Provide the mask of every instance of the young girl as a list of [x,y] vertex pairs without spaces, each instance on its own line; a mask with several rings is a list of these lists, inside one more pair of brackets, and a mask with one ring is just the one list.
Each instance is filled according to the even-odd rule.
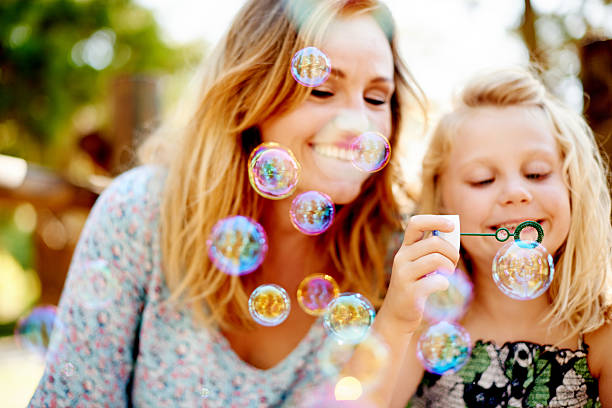
[[[379,308],[388,283],[385,262],[392,234],[401,229],[398,203],[392,193],[398,157],[392,155],[390,164],[375,175],[358,171],[348,159],[351,139],[369,129],[388,137],[393,151],[399,140],[403,103],[423,104],[421,93],[397,54],[394,23],[387,8],[375,0],[248,0],[216,49],[207,59],[194,106],[178,124],[164,128],[142,150],[148,164],[123,173],[100,197],[89,217],[77,246],[59,307],[58,322],[49,347],[46,370],[29,406],[239,407],[298,406],[313,384],[321,380],[316,360],[326,336],[321,321],[298,308],[297,287],[306,276],[323,272],[336,278],[342,291],[359,292]],[[337,207],[332,227],[320,236],[307,236],[294,229],[289,217],[291,198],[276,201],[264,199],[250,186],[247,170],[250,152],[262,142],[276,142],[292,150],[302,170],[295,194],[315,190],[329,195]],[[397,329],[417,292],[422,296],[444,287],[444,280],[437,277],[420,281],[402,279],[399,271],[374,322],[374,329],[388,342],[392,362],[370,399],[383,406],[389,403],[407,347],[410,330]],[[234,214],[256,219],[267,232],[268,250],[264,262],[256,271],[244,276],[230,276],[217,269],[207,256],[207,240],[215,223]],[[288,292],[292,307],[287,319],[276,327],[257,326],[249,314],[247,300],[254,289],[265,282],[280,285]],[[331,73],[327,81],[311,89],[297,83],[289,71],[294,53],[311,45],[323,51],[331,60]],[[458,250],[447,247],[445,260],[434,260],[432,268],[452,268],[459,257]],[[430,222],[426,227],[446,231],[450,227],[440,220]]]
[[[470,275],[474,285],[474,298],[460,323],[470,335],[473,345],[471,359],[458,372],[441,376],[429,373],[407,377],[406,397],[416,390],[409,407],[583,407],[612,406],[612,358],[608,349],[612,343],[612,327],[610,323],[612,256],[612,240],[610,192],[607,182],[608,174],[592,133],[583,119],[546,92],[542,84],[525,70],[502,70],[478,77],[467,85],[455,110],[441,118],[424,159],[423,174],[422,213],[459,214],[462,232],[491,233],[502,226],[512,230],[522,221],[535,220],[543,226],[544,234],[543,245],[554,258],[555,270],[551,286],[545,294],[532,300],[515,300],[503,294],[495,285],[491,270],[493,258],[503,244],[490,237],[462,236],[461,241],[461,265]],[[420,372],[413,353],[408,353],[405,373]]]

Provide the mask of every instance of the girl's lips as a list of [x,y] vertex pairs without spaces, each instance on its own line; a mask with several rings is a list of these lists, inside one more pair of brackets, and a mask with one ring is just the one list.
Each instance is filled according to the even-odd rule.
[[497,225],[490,226],[489,229],[493,231],[497,231],[500,228],[507,228],[511,234],[512,233],[513,233],[518,225],[523,222],[526,221],[535,221],[541,225],[545,221],[542,219],[535,219],[531,218],[529,219],[525,219],[517,221],[510,221],[501,223]]

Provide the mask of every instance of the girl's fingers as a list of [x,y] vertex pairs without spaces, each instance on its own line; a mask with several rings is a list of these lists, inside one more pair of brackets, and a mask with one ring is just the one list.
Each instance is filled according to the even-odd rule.
[[428,296],[435,292],[440,291],[446,290],[449,286],[449,282],[447,278],[443,275],[437,273],[433,273],[418,280],[415,284],[414,288],[416,293],[418,293],[418,298],[417,302],[419,305],[424,307],[425,301],[427,300]]
[[436,230],[444,232],[453,232],[454,226],[452,222],[438,215],[414,215],[410,220],[407,226],[404,237],[403,245],[410,245],[422,239],[424,232]]
[[423,256],[398,270],[399,274],[404,275],[404,278],[414,280],[420,279],[437,270],[444,270],[452,272],[455,268],[455,264],[448,258],[440,253],[435,252]]
[[401,247],[396,256],[403,263],[413,261],[428,254],[437,252],[447,257],[455,264],[459,261],[459,252],[457,248],[446,240],[438,236],[430,236],[428,238],[418,241],[411,245]]

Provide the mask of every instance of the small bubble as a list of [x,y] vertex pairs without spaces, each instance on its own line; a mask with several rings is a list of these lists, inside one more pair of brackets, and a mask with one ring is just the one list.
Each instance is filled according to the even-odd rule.
[[306,47],[306,48],[299,50],[294,56],[291,62],[291,73],[294,79],[299,83],[307,87],[317,87],[327,80],[331,71],[331,63],[327,55],[317,48],[315,47]]
[[27,349],[41,356],[45,355],[48,349],[52,333],[55,330],[63,331],[63,327],[57,316],[57,308],[54,306],[42,306],[33,309],[29,314],[19,319],[15,328],[14,334],[18,345]]
[[385,167],[389,160],[391,150],[389,142],[386,137],[379,133],[375,132],[365,132],[358,136],[351,144],[351,150],[353,154],[352,161],[353,165],[364,172],[376,172]]
[[336,282],[331,276],[324,274],[313,274],[305,278],[300,284],[297,291],[297,297],[298,303],[303,310],[310,315],[319,316],[323,315],[327,309],[329,303],[339,295],[339,288]]
[[299,195],[294,198],[290,211],[290,218],[293,225],[301,232],[307,235],[317,235],[322,233],[328,229],[332,223],[334,215],[334,205],[330,197],[326,194],[315,191],[309,191]]
[[292,152],[276,143],[269,142],[260,144],[252,151],[248,161],[248,174],[251,185],[257,193],[266,198],[276,200],[285,198],[293,194],[299,180],[300,170],[300,166]]
[[341,341],[352,343],[359,343],[365,338],[374,320],[375,314],[374,308],[370,302],[360,294],[356,293],[347,292],[341,294],[330,303],[324,317],[324,325],[327,331]]
[[217,268],[226,273],[232,275],[243,275],[254,271],[260,266],[264,259],[268,248],[266,235],[262,226],[255,221],[247,217],[241,216],[234,216],[222,219],[216,223],[207,242],[209,258]]
[[472,298],[473,292],[473,285],[468,275],[460,269],[456,269],[454,273],[446,276],[449,282],[449,287],[444,291],[438,291],[431,294],[427,299],[424,311],[424,316],[429,322],[433,323],[444,320],[452,321],[456,321],[463,316]]
[[290,299],[285,289],[275,284],[264,284],[256,288],[250,295],[248,305],[250,314],[257,323],[264,326],[275,326],[283,322],[289,314],[290,310]]
[[443,374],[447,372],[456,372],[468,361],[471,351],[470,335],[458,324],[442,321],[434,325],[429,327],[427,331],[420,336],[417,345],[417,356],[426,370],[436,374]]

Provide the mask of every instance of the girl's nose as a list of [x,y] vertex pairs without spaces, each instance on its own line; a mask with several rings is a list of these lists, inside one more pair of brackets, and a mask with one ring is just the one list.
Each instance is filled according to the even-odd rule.
[[525,181],[517,177],[506,181],[503,187],[503,190],[500,197],[500,201],[503,205],[520,204],[525,204],[531,202],[533,197]]

